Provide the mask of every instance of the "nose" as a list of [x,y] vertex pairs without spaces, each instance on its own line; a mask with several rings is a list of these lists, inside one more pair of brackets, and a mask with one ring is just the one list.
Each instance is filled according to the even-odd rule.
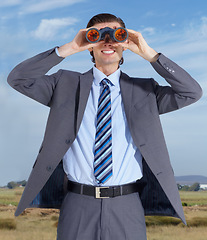
[[109,34],[107,33],[106,33],[104,38],[104,42],[107,43],[112,42],[112,39],[111,39]]

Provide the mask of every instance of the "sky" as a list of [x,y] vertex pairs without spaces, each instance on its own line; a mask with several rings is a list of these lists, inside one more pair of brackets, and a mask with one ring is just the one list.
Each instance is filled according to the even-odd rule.
[[[9,0],[0,2],[0,186],[4,186],[10,181],[16,181],[27,179],[30,173],[43,137],[49,109],[42,105],[22,95],[11,88],[7,83],[7,77],[10,71],[20,62],[39,53],[71,41],[80,29],[85,28],[90,18],[96,14],[105,12],[114,14],[122,18],[126,24],[127,28],[141,32],[149,45],[157,51],[162,53],[178,64],[191,74],[199,83],[203,89],[203,96],[197,103],[180,110],[160,116],[173,168],[176,176],[187,175],[200,175],[207,176],[207,105],[206,101],[207,93],[207,2],[202,0],[193,1],[183,0],[166,1],[162,0],[131,1],[115,0],[96,1],[92,0]],[[154,70],[149,63],[128,50],[124,52],[125,62],[121,69],[129,75],[139,77],[152,77],[161,85],[168,84]],[[49,74],[61,68],[76,71],[85,72],[93,66],[88,50],[66,58],[62,63],[52,69]]]

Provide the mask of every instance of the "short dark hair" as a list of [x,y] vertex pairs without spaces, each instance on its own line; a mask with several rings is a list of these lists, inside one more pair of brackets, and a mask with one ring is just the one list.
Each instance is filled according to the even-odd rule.
[[95,25],[95,24],[109,22],[114,22],[114,21],[119,23],[121,26],[125,28],[125,24],[123,20],[120,18],[115,16],[115,15],[107,13],[102,13],[97,15],[96,15],[92,17],[89,21],[87,25],[87,28],[89,28]]
[[[115,15],[107,13],[100,13],[102,14],[98,14],[92,17],[89,21],[87,25],[87,28],[93,27],[95,24],[109,22],[118,22],[121,26],[125,28],[126,27],[124,21],[120,18],[115,16]],[[95,63],[95,59],[93,53],[93,51],[90,52],[90,53],[92,57],[92,62]],[[119,64],[123,64],[124,60],[123,57],[122,57]]]

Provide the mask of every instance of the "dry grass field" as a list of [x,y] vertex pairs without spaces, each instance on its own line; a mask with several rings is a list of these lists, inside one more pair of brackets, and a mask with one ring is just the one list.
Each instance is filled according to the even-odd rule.
[[[5,240],[56,240],[56,230],[59,210],[35,209],[28,209],[21,215],[17,218],[14,217],[15,210],[23,190],[21,187],[14,190],[0,189],[0,239]],[[178,220],[173,218],[159,217],[146,217],[148,240],[207,240],[207,192],[180,192],[182,202],[186,205],[184,208],[186,219],[189,226],[185,226]]]

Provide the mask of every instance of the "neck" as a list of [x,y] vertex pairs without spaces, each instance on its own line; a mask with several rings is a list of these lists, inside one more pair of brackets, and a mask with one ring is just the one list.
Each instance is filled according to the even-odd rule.
[[114,66],[110,65],[100,66],[96,64],[97,65],[95,65],[97,69],[98,69],[102,72],[107,76],[108,76],[115,72],[119,67],[118,65],[112,65]]

